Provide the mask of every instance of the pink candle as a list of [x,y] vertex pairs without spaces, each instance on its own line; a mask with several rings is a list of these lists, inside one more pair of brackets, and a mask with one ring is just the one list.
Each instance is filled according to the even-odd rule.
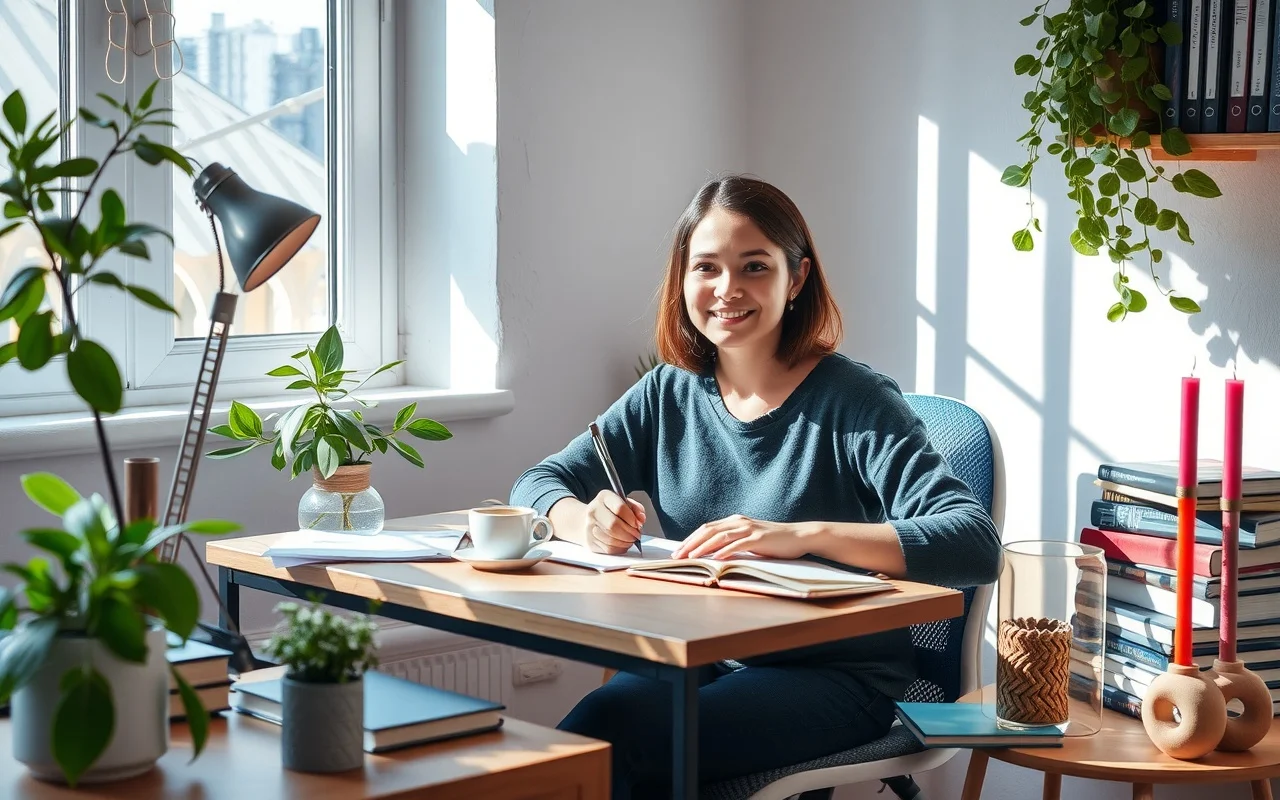
[[1183,377],[1182,384],[1181,430],[1177,498],[1178,526],[1176,572],[1176,604],[1174,658],[1176,664],[1186,666],[1192,665],[1191,609],[1194,556],[1193,550],[1196,520],[1196,494],[1198,466],[1198,428],[1199,378]]
[[1236,629],[1239,507],[1242,493],[1243,380],[1228,379],[1225,386],[1225,431],[1223,465],[1223,485],[1221,499],[1223,539],[1222,590],[1219,642],[1219,659],[1225,662],[1236,660]]

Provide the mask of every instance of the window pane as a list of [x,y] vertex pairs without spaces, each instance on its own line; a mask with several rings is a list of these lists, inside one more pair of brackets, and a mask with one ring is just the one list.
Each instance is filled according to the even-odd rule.
[[[0,69],[0,99],[6,98],[15,90],[21,90],[27,108],[28,126],[33,126],[50,113],[59,109],[62,78],[60,71],[60,38],[57,0],[0,0]],[[28,265],[49,265],[49,260],[33,227],[24,225],[0,239],[0,293],[15,272]],[[58,282],[50,275],[46,282],[46,298],[43,308],[53,308],[56,316],[61,318],[61,307]],[[0,344],[13,340],[17,334],[17,325],[10,320],[0,326]],[[0,181],[7,179],[11,172],[7,158],[0,157]],[[41,163],[54,163],[63,157],[56,148],[45,155]],[[11,220],[0,220],[0,227],[6,226]]]
[[[322,214],[322,221],[302,251],[268,283],[240,299],[232,332],[238,336],[321,331],[330,324],[333,284],[330,277],[328,220],[330,181],[327,166],[327,105],[326,90],[328,0],[275,0],[269,3],[247,3],[242,0],[184,0],[177,14],[175,34],[185,67],[172,83],[176,149],[205,165],[215,161],[236,171],[252,188],[298,202]],[[217,260],[208,219],[195,204],[189,179],[175,172],[174,191],[175,280],[176,336],[204,338],[208,329],[207,315],[218,284]],[[226,280],[239,291],[229,262]]]

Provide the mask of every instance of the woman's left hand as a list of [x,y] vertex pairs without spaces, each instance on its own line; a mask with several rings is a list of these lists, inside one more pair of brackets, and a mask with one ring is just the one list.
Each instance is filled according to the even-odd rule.
[[782,523],[757,520],[741,515],[734,515],[729,517],[702,525],[687,537],[673,554],[674,558],[693,558],[704,557],[723,559],[748,551],[758,556],[785,559],[795,559],[804,556],[808,551],[799,525],[792,523]]

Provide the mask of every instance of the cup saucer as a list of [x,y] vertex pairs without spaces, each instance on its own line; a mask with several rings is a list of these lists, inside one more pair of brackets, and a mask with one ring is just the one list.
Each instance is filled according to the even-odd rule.
[[452,557],[467,564],[477,570],[497,572],[511,572],[525,570],[540,562],[550,555],[549,551],[535,547],[521,557],[510,559],[501,559],[485,558],[476,554],[474,546],[468,540],[464,540],[452,553]]

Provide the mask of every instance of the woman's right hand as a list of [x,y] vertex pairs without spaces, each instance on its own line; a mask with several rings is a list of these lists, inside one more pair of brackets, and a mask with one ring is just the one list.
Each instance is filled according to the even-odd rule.
[[645,520],[645,511],[643,505],[634,499],[621,497],[608,489],[600,491],[585,507],[586,544],[592,551],[614,555],[625,553],[641,535],[641,528]]

